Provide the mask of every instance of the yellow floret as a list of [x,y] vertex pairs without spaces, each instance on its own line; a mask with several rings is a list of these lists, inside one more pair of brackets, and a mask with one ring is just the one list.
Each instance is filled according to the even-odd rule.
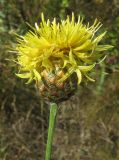
[[18,57],[17,60],[20,67],[20,73],[16,75],[22,78],[28,78],[30,83],[34,79],[40,81],[41,77],[41,73],[45,70],[49,71],[56,70],[57,67],[66,71],[65,75],[59,81],[65,81],[69,76],[75,72],[78,78],[78,85],[82,80],[82,74],[88,77],[86,73],[93,69],[97,61],[105,56],[99,52],[109,49],[113,46],[107,45],[100,45],[99,43],[102,39],[106,33],[106,31],[98,36],[94,35],[102,25],[101,23],[95,20],[93,26],[85,25],[83,24],[83,20],[79,17],[77,22],[75,22],[75,18],[73,13],[71,20],[68,15],[66,20],[61,20],[60,22],[56,22],[56,17],[51,23],[48,19],[46,22],[42,13],[42,20],[39,25],[35,24],[34,32],[30,31],[24,36],[18,38],[18,43],[16,49],[18,53]]

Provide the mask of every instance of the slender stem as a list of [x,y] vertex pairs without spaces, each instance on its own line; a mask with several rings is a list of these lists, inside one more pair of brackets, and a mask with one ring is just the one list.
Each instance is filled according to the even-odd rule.
[[49,121],[48,136],[46,150],[45,160],[50,160],[51,158],[52,145],[53,139],[53,135],[55,126],[56,116],[58,108],[57,104],[53,103],[51,103],[50,106],[50,114]]

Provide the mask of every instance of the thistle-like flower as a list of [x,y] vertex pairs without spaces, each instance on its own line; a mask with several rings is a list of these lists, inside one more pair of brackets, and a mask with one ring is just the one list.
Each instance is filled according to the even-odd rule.
[[17,76],[28,79],[27,83],[29,83],[33,80],[35,80],[38,87],[40,91],[40,94],[44,99],[55,102],[59,102],[69,98],[69,96],[73,94],[77,87],[83,80],[85,75],[89,80],[93,80],[86,74],[93,69],[96,63],[102,59],[105,55],[100,52],[108,49],[113,46],[107,45],[100,45],[99,43],[105,35],[107,33],[105,32],[97,36],[96,37],[96,33],[102,24],[96,20],[95,20],[93,25],[89,27],[89,23],[86,25],[83,24],[83,20],[79,17],[77,22],[75,22],[75,18],[73,13],[71,20],[68,15],[66,20],[61,20],[60,22],[56,22],[56,17],[51,23],[49,19],[46,22],[42,13],[42,20],[40,25],[35,24],[34,31],[30,31],[24,36],[20,36],[18,39],[18,43],[16,49],[18,53],[17,61],[20,67]]

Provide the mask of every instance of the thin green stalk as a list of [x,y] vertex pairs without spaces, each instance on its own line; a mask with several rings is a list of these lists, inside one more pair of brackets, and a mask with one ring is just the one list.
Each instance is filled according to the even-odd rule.
[[49,121],[48,136],[46,150],[45,160],[50,160],[51,158],[52,145],[53,139],[54,130],[55,126],[56,116],[58,108],[57,104],[53,103],[51,103],[50,106],[50,114]]

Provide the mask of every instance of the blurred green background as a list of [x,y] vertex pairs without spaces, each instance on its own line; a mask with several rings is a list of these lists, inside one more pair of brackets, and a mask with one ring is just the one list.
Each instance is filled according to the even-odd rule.
[[44,104],[40,98],[33,83],[27,86],[24,81],[16,77],[17,68],[15,62],[12,60],[16,57],[16,52],[11,52],[15,46],[16,39],[15,34],[16,33],[23,35],[30,29],[26,22],[27,22],[33,26],[35,22],[40,22],[40,18],[41,12],[44,12],[45,16],[51,20],[55,17],[58,19],[64,19],[67,14],[75,13],[76,17],[80,14],[84,18],[84,22],[93,22],[96,17],[104,24],[101,30],[106,30],[108,31],[104,40],[103,43],[113,45],[114,47],[111,51],[106,51],[108,56],[105,61],[101,65],[97,66],[97,72],[95,76],[96,82],[94,83],[91,82],[86,86],[81,85],[75,96],[60,105],[57,120],[53,145],[53,151],[52,160],[119,160],[119,50],[119,0],[0,0],[0,160],[43,160],[44,158],[48,124],[49,109],[48,105]]

